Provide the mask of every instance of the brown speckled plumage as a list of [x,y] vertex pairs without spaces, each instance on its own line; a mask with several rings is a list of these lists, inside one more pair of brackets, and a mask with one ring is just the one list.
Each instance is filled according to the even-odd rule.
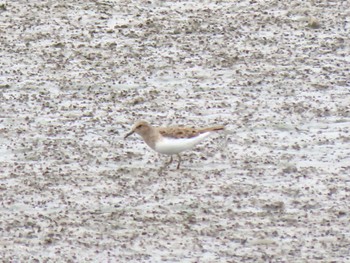
[[157,128],[160,134],[165,137],[176,138],[192,138],[201,134],[205,132],[223,130],[225,126],[216,126],[198,129],[187,127],[176,126],[172,126],[170,127],[159,127]]
[[[177,126],[165,127],[155,127],[151,126],[148,122],[144,121],[138,121],[133,127],[130,132],[126,134],[125,139],[129,136],[134,133],[136,133],[140,135],[148,146],[152,148],[152,149],[161,153],[170,154],[177,154],[179,158],[179,162],[177,168],[179,168],[181,160],[179,153],[184,150],[191,148],[205,138],[208,134],[203,137],[199,135],[209,132],[224,130],[224,126],[215,126],[204,128],[200,128],[198,129],[194,128]],[[174,144],[170,147],[166,145],[160,145],[164,138],[181,139],[190,139],[185,141],[185,146],[183,146],[184,142],[183,141],[179,142],[179,145]],[[198,135],[199,140],[195,140]],[[171,163],[172,159],[171,157],[171,161],[168,163]]]

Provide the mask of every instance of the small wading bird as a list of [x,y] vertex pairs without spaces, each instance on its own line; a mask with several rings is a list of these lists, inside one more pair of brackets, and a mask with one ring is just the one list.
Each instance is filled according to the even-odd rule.
[[195,128],[175,126],[165,127],[155,127],[151,126],[148,122],[144,121],[138,121],[132,128],[130,132],[125,135],[124,139],[134,133],[139,134],[148,146],[157,152],[162,154],[171,155],[170,161],[165,164],[164,168],[172,163],[173,159],[172,155],[176,154],[179,160],[178,162],[177,169],[180,169],[181,158],[179,154],[181,152],[192,148],[206,138],[211,134],[218,131],[224,130],[224,126],[215,126],[204,128]]

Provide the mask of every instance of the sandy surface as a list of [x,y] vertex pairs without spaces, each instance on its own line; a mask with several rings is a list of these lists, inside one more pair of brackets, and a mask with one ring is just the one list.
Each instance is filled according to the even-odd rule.
[[[0,66],[0,182],[1,194],[0,233],[0,256],[3,262],[315,262],[350,262],[350,132],[350,1],[212,1],[4,1],[0,3]],[[183,168],[177,171],[174,164],[162,175],[158,175],[158,168],[166,159],[149,150],[138,136],[133,136],[124,142],[122,138],[135,120],[145,119],[156,125],[182,124],[204,126],[212,124],[227,124],[227,133],[213,136],[194,150],[183,154]]]

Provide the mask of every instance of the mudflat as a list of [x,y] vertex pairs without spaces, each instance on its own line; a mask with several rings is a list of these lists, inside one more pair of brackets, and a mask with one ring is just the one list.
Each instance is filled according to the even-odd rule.
[[[0,256],[5,262],[350,262],[349,216],[350,180],[350,66],[350,30],[349,1],[57,1],[34,1],[5,1],[0,4],[0,68],[0,174],[1,206],[0,221],[1,237]],[[228,133],[215,135],[183,155],[181,170],[172,164],[160,175],[157,170],[167,159],[150,150],[138,136],[122,139],[136,120],[145,120],[157,126],[182,125],[198,127],[224,124]]]

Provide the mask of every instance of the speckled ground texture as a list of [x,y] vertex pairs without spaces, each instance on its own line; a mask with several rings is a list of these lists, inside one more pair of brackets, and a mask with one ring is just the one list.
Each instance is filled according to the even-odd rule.
[[[350,262],[350,132],[350,1],[344,1],[160,1],[34,1],[4,1],[0,3],[0,98],[0,189],[1,193],[0,234],[0,257],[5,262]],[[179,171],[174,163],[160,175],[159,168],[167,159],[150,150],[137,135],[122,139],[133,123],[141,118],[159,126],[174,125],[205,126],[215,124],[226,124],[226,132],[215,135],[182,156],[184,161]]]

